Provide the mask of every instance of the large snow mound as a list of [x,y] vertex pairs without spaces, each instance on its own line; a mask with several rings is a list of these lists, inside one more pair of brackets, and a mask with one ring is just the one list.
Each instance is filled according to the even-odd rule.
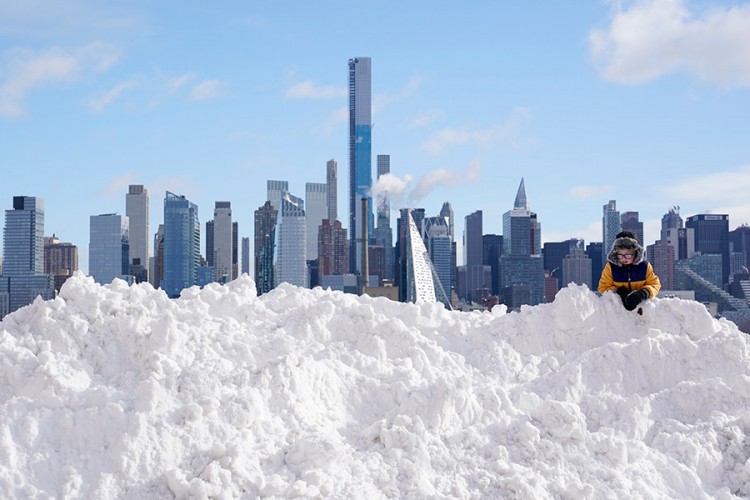
[[518,498],[598,499],[603,498],[725,499],[750,496],[750,354],[747,337],[731,322],[713,319],[700,303],[675,299],[654,299],[644,303],[642,316],[625,310],[613,294],[601,296],[574,284],[560,291],[554,302],[507,313],[503,305],[482,313],[449,312],[438,304],[405,304],[377,298],[283,285],[259,298],[247,275],[224,286],[193,287],[174,300],[147,284],[130,286],[119,280],[103,287],[79,273],[67,281],[56,300],[37,301],[0,321],[0,496],[4,498]]

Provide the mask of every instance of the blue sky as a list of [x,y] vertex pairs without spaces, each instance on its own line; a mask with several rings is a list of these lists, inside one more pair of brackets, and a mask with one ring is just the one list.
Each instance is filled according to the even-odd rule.
[[0,209],[10,209],[15,195],[39,196],[45,199],[45,233],[79,245],[81,269],[88,268],[89,215],[124,211],[128,184],[145,184],[151,196],[151,233],[162,220],[164,191],[183,194],[198,205],[201,224],[212,218],[214,201],[230,201],[242,236],[253,236],[253,212],[265,201],[266,179],[289,180],[291,193],[304,198],[305,182],[325,182],[325,162],[336,158],[339,169],[339,219],[348,224],[347,61],[356,56],[372,57],[373,153],[391,155],[393,207],[417,206],[436,216],[445,200],[453,203],[458,240],[467,214],[482,209],[485,233],[502,233],[502,214],[511,208],[521,177],[546,242],[576,237],[600,242],[602,205],[614,198],[620,211],[639,211],[648,245],[658,238],[660,218],[675,205],[684,218],[699,213],[729,213],[731,230],[750,220],[750,2],[704,1],[472,2],[460,5],[443,1],[215,2],[95,2],[86,0],[46,2],[0,0]]

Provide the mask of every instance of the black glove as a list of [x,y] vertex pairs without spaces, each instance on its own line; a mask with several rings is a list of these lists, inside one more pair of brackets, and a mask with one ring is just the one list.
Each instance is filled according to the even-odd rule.
[[641,289],[629,293],[624,299],[624,305],[627,310],[631,311],[635,309],[641,302],[649,297],[649,294],[647,290]]
[[627,287],[623,286],[619,286],[621,287],[617,288],[616,292],[622,299],[624,304],[624,300],[626,297],[630,292]]

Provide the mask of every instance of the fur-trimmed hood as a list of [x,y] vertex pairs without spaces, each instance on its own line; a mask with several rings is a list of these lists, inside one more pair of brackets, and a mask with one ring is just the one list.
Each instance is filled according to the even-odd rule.
[[634,258],[632,265],[636,265],[644,261],[645,257],[645,252],[643,247],[639,243],[637,239],[629,234],[624,235],[620,233],[613,243],[607,259],[610,264],[621,267],[622,265],[617,256],[618,251],[625,250],[632,251]]

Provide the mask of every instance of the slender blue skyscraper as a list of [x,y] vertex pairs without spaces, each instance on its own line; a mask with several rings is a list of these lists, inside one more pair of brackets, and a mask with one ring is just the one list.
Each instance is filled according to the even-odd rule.
[[368,208],[367,219],[368,234],[373,234],[373,218],[371,192],[372,182],[371,147],[371,132],[372,128],[371,113],[371,59],[367,57],[358,57],[349,60],[349,169],[350,173],[349,186],[349,229],[351,237],[350,254],[350,272],[354,274],[361,274],[362,238],[362,219],[361,209],[363,196],[368,199]]
[[200,265],[200,225],[198,217],[198,207],[183,196],[179,196],[167,191],[164,203],[164,279],[161,285],[169,297],[179,297],[182,290],[198,283],[198,269]]

